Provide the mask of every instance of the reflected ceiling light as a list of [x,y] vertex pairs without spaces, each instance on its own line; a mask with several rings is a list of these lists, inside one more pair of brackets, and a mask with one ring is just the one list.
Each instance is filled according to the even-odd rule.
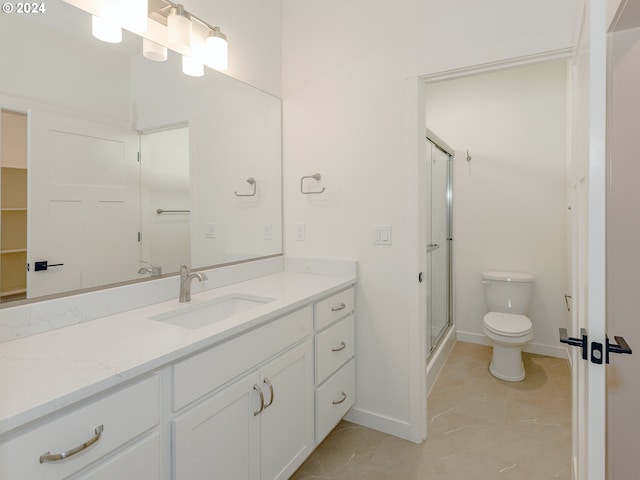
[[122,28],[114,21],[93,15],[92,16],[92,35],[98,39],[108,43],[120,43],[122,40]]
[[182,69],[184,74],[194,77],[200,77],[204,75],[204,66],[201,60],[195,57],[183,56],[182,59]]
[[168,46],[173,49],[178,49],[182,48],[191,49],[192,22],[189,14],[184,9],[183,5],[179,4],[171,7],[167,18],[168,40]]
[[143,56],[150,60],[161,62],[167,60],[168,56],[168,52],[167,48],[152,41],[146,38],[143,38]]
[[206,50],[205,57],[207,66],[219,70],[226,70],[228,67],[228,46],[227,37],[221,32],[219,27],[215,26],[210,32],[206,40]]

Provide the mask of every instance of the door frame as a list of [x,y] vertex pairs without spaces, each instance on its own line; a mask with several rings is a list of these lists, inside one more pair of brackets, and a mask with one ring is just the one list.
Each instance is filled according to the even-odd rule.
[[[408,151],[414,157],[413,170],[415,198],[415,212],[418,229],[415,247],[418,268],[416,274],[426,265],[426,253],[422,247],[424,243],[424,219],[420,214],[419,204],[425,193],[421,181],[427,152],[425,139],[426,123],[426,92],[430,83],[501,70],[543,62],[557,60],[571,60],[575,54],[575,48],[571,47],[547,52],[439,72],[418,76],[411,80],[410,91],[411,104],[407,107],[415,117],[409,122],[413,137],[416,141]],[[427,365],[426,327],[424,320],[426,313],[426,304],[420,299],[424,298],[426,285],[423,281],[414,291],[416,307],[412,311],[409,328],[409,381],[410,385],[409,398],[409,433],[411,442],[421,443],[427,436],[426,409],[428,387],[426,379]],[[454,306],[453,326],[455,327],[455,304]],[[455,257],[452,268],[455,269]]]
[[[589,105],[585,113],[587,121],[575,126],[573,137],[573,158],[570,176],[571,184],[576,187],[574,199],[579,206],[575,214],[574,246],[578,247],[574,261],[574,298],[577,302],[573,334],[577,336],[580,328],[586,328],[588,336],[588,345],[595,341],[606,346],[606,194],[607,186],[606,143],[607,97],[607,4],[600,0],[587,0],[585,4],[577,46],[574,84],[575,102],[573,115],[583,100]],[[573,426],[573,446],[574,478],[581,480],[604,480],[606,473],[606,363],[597,364],[590,361],[591,351],[587,352],[587,360],[582,360],[577,348],[571,354],[573,359],[572,406],[575,413],[573,420],[579,423]]]
[[[447,230],[445,244],[446,248],[447,284],[446,327],[438,335],[438,342],[444,341],[449,329],[453,327],[453,244],[450,240],[453,236],[453,164],[455,157],[455,150],[431,130],[427,127],[425,140],[431,144],[431,155],[426,157],[422,164],[423,170],[421,177],[422,181],[430,180],[433,187],[433,170],[426,167],[427,160],[431,160],[432,166],[434,149],[439,151],[447,156],[446,173],[447,190],[446,211]],[[433,199],[428,189],[428,185],[426,182],[420,186],[421,198],[419,209],[423,209],[425,206],[433,212]],[[431,293],[431,278],[432,270],[431,265],[428,261],[431,257],[425,254],[425,263],[421,263],[421,270],[426,278],[425,287]],[[428,212],[420,213],[420,217],[424,222],[424,229],[421,233],[433,235],[432,227],[433,221],[427,222]],[[423,317],[429,328],[433,329],[433,323],[428,321],[432,315],[431,307],[425,304],[424,297],[421,301],[421,308],[425,307],[425,316]],[[432,345],[425,344],[428,359],[436,355],[439,344],[434,350]],[[433,332],[424,332],[433,343]],[[428,239],[425,237],[422,243],[423,249]],[[427,383],[427,395],[430,387]]]

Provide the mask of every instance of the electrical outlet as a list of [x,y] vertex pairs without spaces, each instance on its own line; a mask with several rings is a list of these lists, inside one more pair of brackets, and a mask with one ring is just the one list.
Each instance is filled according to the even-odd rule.
[[296,241],[305,241],[305,224],[303,223],[298,223],[300,224],[296,224]]

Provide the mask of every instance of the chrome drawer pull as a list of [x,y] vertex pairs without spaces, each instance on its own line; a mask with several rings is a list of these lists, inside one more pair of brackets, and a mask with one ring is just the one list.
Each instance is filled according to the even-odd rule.
[[258,392],[260,400],[260,406],[259,410],[255,411],[254,412],[254,416],[258,415],[264,410],[265,406],[264,401],[264,397],[263,393],[257,384],[254,384],[253,389],[254,390]]
[[334,406],[335,405],[341,404],[346,400],[347,396],[346,394],[343,390],[343,392],[341,392],[342,398],[339,400],[335,400],[332,402]]
[[346,305],[343,303],[340,304],[340,305],[336,307],[332,307],[331,310],[332,311],[334,312],[342,310],[346,308]]
[[48,452],[40,456],[39,463],[56,462],[72,456],[86,449],[95,443],[99,440],[102,434],[104,429],[103,425],[100,425],[94,429],[94,436],[90,439],[82,444],[68,451],[57,454],[52,454]]
[[346,348],[346,344],[345,342],[341,342],[340,346],[336,348],[332,348],[332,352],[338,352],[344,350]]
[[269,387],[270,393],[270,399],[269,403],[265,404],[264,407],[265,409],[270,406],[271,406],[274,400],[274,390],[272,385],[268,378],[263,378],[263,383],[267,385]]

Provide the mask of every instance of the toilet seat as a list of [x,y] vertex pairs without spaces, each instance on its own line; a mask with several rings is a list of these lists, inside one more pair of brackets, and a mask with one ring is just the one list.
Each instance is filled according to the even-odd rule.
[[507,337],[519,337],[531,333],[532,329],[532,324],[529,318],[524,315],[495,312],[489,312],[484,317],[483,322],[486,329],[495,334]]

